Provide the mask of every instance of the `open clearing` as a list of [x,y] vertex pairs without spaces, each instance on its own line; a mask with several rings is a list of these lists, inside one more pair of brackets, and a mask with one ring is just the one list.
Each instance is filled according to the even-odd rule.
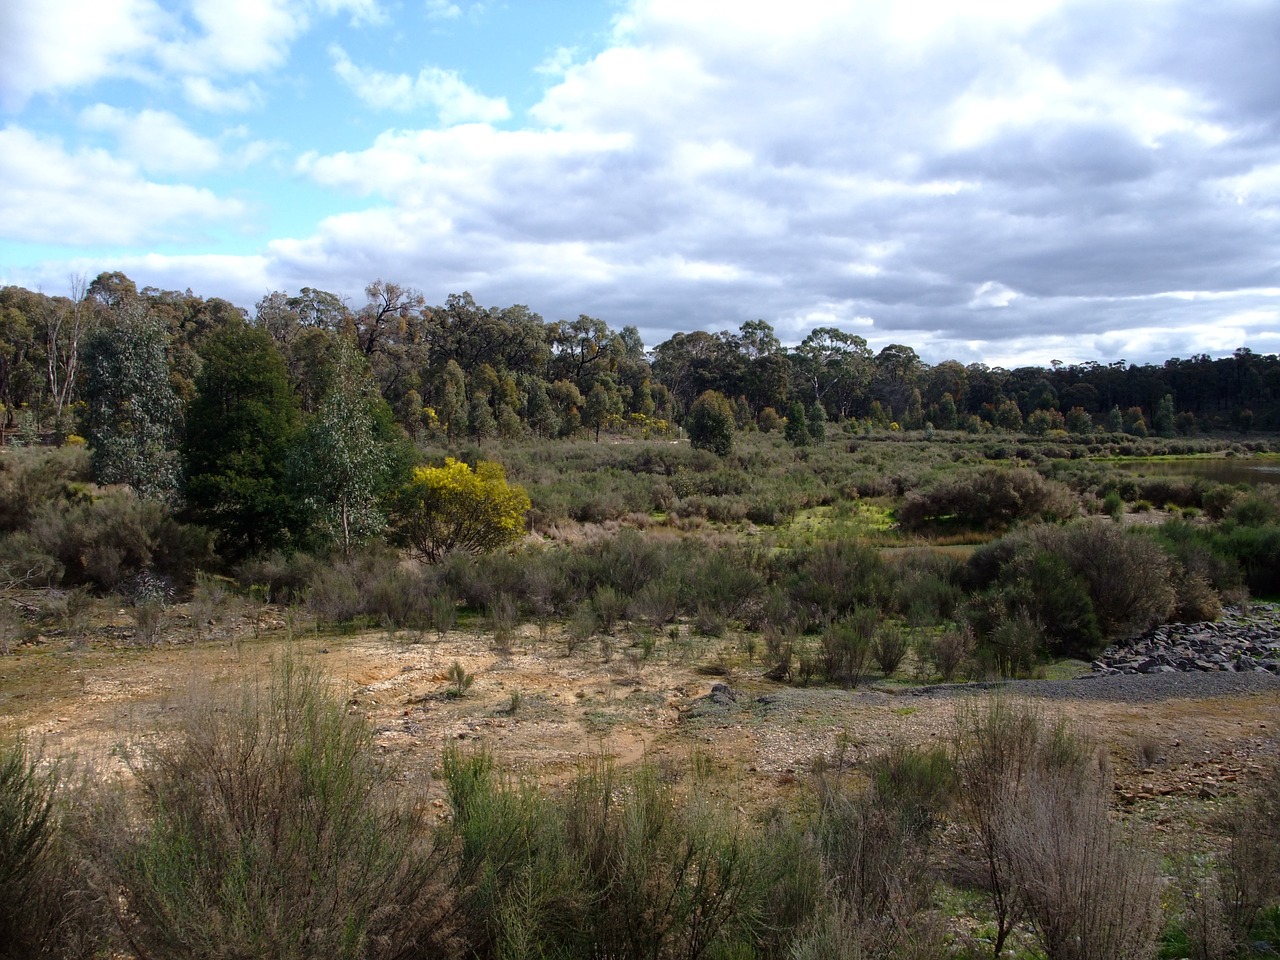
[[[697,778],[748,812],[805,802],[804,781],[814,770],[856,765],[896,743],[947,743],[966,697],[928,695],[906,684],[869,685],[854,690],[777,684],[764,679],[761,662],[749,660],[734,638],[700,638],[680,631],[657,638],[648,654],[624,634],[603,646],[594,641],[571,652],[553,629],[545,640],[532,625],[517,631],[509,651],[498,650],[483,629],[462,627],[443,636],[377,631],[330,636],[290,628],[274,613],[243,621],[220,639],[193,641],[190,625],[176,618],[167,640],[152,648],[131,645],[123,612],[95,629],[87,643],[51,635],[0,659],[0,731],[21,731],[52,756],[80,756],[107,776],[127,774],[127,759],[165,731],[187,702],[240,692],[286,655],[314,664],[332,680],[335,694],[372,723],[379,749],[402,771],[408,789],[421,790],[436,810],[444,811],[442,788],[435,778],[442,748],[449,743],[488,748],[509,772],[549,787],[569,779],[584,760],[605,755],[626,766],[647,759],[675,776],[692,764],[716,776]],[[1043,703],[1047,713],[1060,712],[1105,746],[1116,775],[1116,808],[1145,822],[1172,843],[1185,843],[1189,826],[1206,826],[1280,750],[1280,696],[1262,694],[1131,703],[1086,699]],[[475,682],[459,697],[448,673],[455,661]],[[733,694],[710,695],[723,682]]]

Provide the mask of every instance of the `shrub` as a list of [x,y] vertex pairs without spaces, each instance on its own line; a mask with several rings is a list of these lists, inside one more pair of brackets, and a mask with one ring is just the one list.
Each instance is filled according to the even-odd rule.
[[684,427],[690,438],[690,444],[694,449],[707,450],[721,457],[728,455],[732,451],[735,424],[732,406],[724,395],[716,391],[706,391],[695,400],[684,423]]
[[[882,796],[875,787],[855,793],[825,777],[819,781],[820,807],[816,831],[824,872],[831,889],[832,909],[838,925],[827,933],[856,948],[844,956],[892,956],[912,930],[920,926],[921,915],[928,906],[933,886],[923,837],[888,797]],[[797,954],[819,956],[825,954],[802,940],[797,946]]]
[[[872,640],[878,619],[876,611],[864,608],[827,626],[821,637],[823,665],[828,680],[856,688],[864,679],[871,657]],[[780,653],[780,644],[766,640],[771,655],[776,656]]]
[[369,727],[328,695],[318,674],[287,659],[264,690],[246,689],[237,700],[189,705],[174,735],[151,750],[135,771],[141,787],[133,810],[121,793],[104,808],[98,830],[104,863],[121,899],[118,915],[127,939],[138,952],[153,956],[214,957],[240,956],[368,958],[405,956],[409,950],[441,950],[447,942],[452,902],[447,857],[432,841],[418,812],[395,799],[392,774],[376,759]]
[[1035,539],[1044,549],[1061,557],[1075,574],[1082,577],[1088,588],[1099,627],[1105,637],[1115,637],[1166,621],[1174,609],[1175,599],[1172,586],[1173,562],[1155,540],[1140,531],[1126,531],[1112,524],[1084,520],[1064,527],[1035,530]]
[[241,586],[247,589],[257,587],[264,593],[270,602],[281,603],[297,602],[303,599],[322,568],[321,561],[312,555],[304,552],[285,553],[277,550],[249,560],[236,568],[236,577]]
[[526,514],[532,506],[523,488],[508,484],[501,465],[483,460],[474,469],[463,463],[448,457],[442,467],[419,467],[397,496],[393,514],[399,535],[419,559],[434,563],[453,550],[485,553],[514,542],[523,534]]
[[35,918],[29,915],[28,902],[36,885],[45,853],[51,842],[55,824],[53,813],[56,780],[50,773],[44,772],[22,743],[7,740],[0,743],[0,946],[0,956],[25,956],[38,945],[31,941],[29,927]]
[[1034,470],[989,468],[973,472],[948,476],[927,490],[909,492],[896,517],[904,529],[917,530],[944,520],[960,526],[983,529],[1000,529],[1020,520],[1061,520],[1078,514],[1078,506],[1069,489],[1056,481],[1047,480]]
[[888,590],[888,576],[884,560],[875,548],[851,539],[823,541],[815,547],[795,552],[790,588],[793,599],[833,618],[842,616],[858,606],[878,606]]
[[1259,922],[1269,908],[1273,913],[1280,904],[1280,766],[1272,765],[1264,774],[1254,792],[1226,815],[1224,824],[1229,840],[1226,851],[1212,861],[1207,872],[1184,862],[1182,881],[1182,924],[1194,957],[1201,960],[1243,955],[1250,941],[1273,939],[1277,930],[1260,937]]
[[0,532],[14,532],[24,529],[38,510],[46,503],[70,501],[89,479],[89,457],[86,449],[78,448],[16,450],[8,449],[0,463]]
[[945,630],[938,636],[923,645],[923,654],[938,672],[943,682],[948,683],[952,681],[957,673],[973,654],[976,645],[972,629],[966,624],[954,629]]
[[61,580],[64,570],[63,564],[43,548],[32,535],[26,532],[17,532],[0,537],[0,589],[16,589],[54,585]]
[[910,644],[906,634],[898,625],[883,623],[875,630],[875,638],[872,648],[872,654],[877,664],[886,678],[897,670],[910,648]]
[[108,934],[105,900],[93,891],[69,825],[76,815],[76,805],[90,806],[90,798],[73,789],[64,801],[62,769],[44,762],[20,740],[0,739],[0,960],[26,960],[46,957],[52,960],[99,957]]
[[982,706],[971,704],[959,710],[954,755],[960,808],[978,871],[972,879],[986,891],[997,924],[992,955],[999,956],[1014,925],[1026,914],[1046,956],[1054,960],[1081,960],[1092,957],[1152,957],[1160,921],[1160,887],[1154,858],[1131,842],[1108,818],[1106,804],[1110,788],[1095,761],[1093,749],[1060,721],[1050,721],[1033,709],[997,698]]

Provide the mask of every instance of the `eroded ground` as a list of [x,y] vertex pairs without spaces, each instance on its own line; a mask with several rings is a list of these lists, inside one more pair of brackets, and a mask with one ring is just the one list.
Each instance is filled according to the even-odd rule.
[[[695,764],[716,775],[704,778],[745,810],[802,802],[804,781],[815,768],[856,764],[895,743],[946,743],[967,698],[914,695],[902,688],[842,690],[771,683],[738,637],[699,638],[682,630],[656,638],[647,654],[638,633],[569,650],[554,628],[544,638],[532,625],[517,631],[508,650],[499,650],[479,623],[443,636],[377,631],[337,636],[286,622],[278,610],[228,623],[210,639],[176,616],[156,646],[136,646],[123,611],[81,636],[51,633],[0,658],[0,731],[21,731],[51,755],[77,755],[108,775],[127,775],[126,757],[153,738],[165,736],[186,703],[211,696],[236,696],[246,684],[269,676],[273,664],[288,655],[321,668],[349,709],[369,718],[380,749],[443,810],[435,775],[445,744],[482,745],[518,776],[548,785],[564,781],[585,761],[604,755],[626,765],[645,759],[674,770]],[[1081,700],[1041,703],[1042,709],[1064,715],[1104,744],[1116,774],[1117,808],[1174,837],[1202,827],[1278,754],[1280,698],[1268,694],[1134,704]],[[455,661],[474,682],[459,696],[449,673]],[[709,696],[718,683],[727,684],[733,695]]]

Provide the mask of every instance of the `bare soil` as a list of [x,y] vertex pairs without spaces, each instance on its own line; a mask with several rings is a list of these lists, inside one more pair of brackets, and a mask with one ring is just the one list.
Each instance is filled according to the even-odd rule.
[[[638,631],[571,651],[554,627],[544,639],[533,625],[520,628],[504,652],[479,625],[444,635],[375,631],[336,635],[286,624],[286,613],[269,609],[222,625],[213,639],[176,608],[159,644],[137,646],[125,610],[110,612],[83,635],[50,631],[0,658],[0,734],[19,731],[53,756],[80,756],[106,776],[127,775],[127,758],[169,729],[168,721],[191,699],[236,694],[244,685],[269,676],[272,664],[289,655],[314,664],[330,678],[336,695],[372,724],[379,749],[443,812],[438,773],[441,751],[450,743],[487,748],[513,774],[548,787],[570,778],[584,761],[603,756],[628,766],[644,759],[675,771],[694,763],[718,775],[707,779],[745,812],[804,803],[806,777],[816,769],[856,765],[894,744],[949,743],[962,697],[929,694],[901,682],[845,690],[777,684],[763,678],[764,666],[748,657],[740,638],[695,638],[684,628],[657,638],[646,654]],[[1176,844],[1211,833],[1215,814],[1280,756],[1280,697],[1271,692],[1145,700],[1090,699],[1087,692],[1062,702],[1037,700],[1047,713],[1060,712],[1104,747],[1115,773],[1117,811],[1140,819]],[[475,681],[459,696],[447,672],[456,661]],[[733,695],[709,696],[717,683],[727,684]]]

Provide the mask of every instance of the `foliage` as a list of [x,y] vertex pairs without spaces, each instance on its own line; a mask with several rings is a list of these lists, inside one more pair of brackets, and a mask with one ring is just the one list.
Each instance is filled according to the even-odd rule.
[[1064,519],[1076,514],[1078,508],[1069,490],[1058,482],[1047,480],[1032,470],[989,468],[981,471],[948,477],[925,490],[909,492],[897,514],[899,523],[908,530],[916,530],[943,520],[962,526],[983,529],[1001,529],[1019,520],[1038,519]]
[[502,467],[490,461],[480,461],[474,470],[463,462],[448,457],[442,467],[420,467],[414,470],[412,478],[398,493],[394,510],[398,535],[418,558],[430,563],[437,562],[454,550],[478,553],[489,552],[514,542],[523,534],[525,517],[531,505],[524,488],[507,483]]
[[966,831],[973,881],[986,891],[996,925],[991,956],[1002,957],[1009,933],[1028,916],[1049,958],[1151,955],[1159,920],[1159,890],[1152,858],[1124,841],[1119,828],[1109,822],[1104,806],[1109,786],[1093,762],[1093,750],[1062,721],[1048,718],[1033,708],[995,698],[982,705],[974,701],[959,709],[953,753],[960,821]]
[[22,945],[29,949],[33,946],[26,938],[24,908],[53,831],[53,808],[56,783],[53,776],[41,769],[22,743],[6,739],[0,742],[0,944],[12,945],[0,948],[0,956],[15,956],[20,953],[12,948]]
[[298,509],[284,482],[289,448],[298,427],[299,404],[289,384],[283,359],[266,331],[240,324],[226,326],[206,339],[202,349],[203,366],[196,380],[197,395],[188,408],[186,437],[182,448],[186,474],[187,517],[219,532],[219,550],[225,559],[236,562],[267,548],[289,544],[299,528]]
[[[68,821],[81,814],[59,800],[66,769],[40,756],[20,739],[0,738],[0,960],[28,960],[46,957],[59,960],[100,956],[105,934],[104,904],[93,892],[68,831]],[[90,798],[74,790],[68,792],[72,802],[85,802]]]
[[[369,727],[329,696],[319,675],[296,663],[286,660],[264,690],[251,688],[228,700],[189,704],[173,737],[152,749],[134,771],[142,787],[135,810],[121,795],[103,809],[98,852],[122,898],[119,916],[125,936],[140,954],[157,957],[403,957],[447,942],[450,901],[444,853],[435,849],[421,817],[393,794],[393,778],[374,756]],[[138,817],[143,829],[130,829],[131,817]]]
[[708,391],[700,395],[689,410],[684,426],[693,449],[704,449],[723,457],[732,450],[735,427],[732,406],[724,395],[714,391]]
[[92,477],[100,484],[127,484],[145,498],[169,497],[177,487],[178,471],[175,454],[181,405],[172,385],[163,336],[156,322],[138,316],[129,322],[99,330],[88,341],[85,354],[84,404],[81,431],[90,445]]
[[312,536],[324,543],[338,544],[344,553],[384,531],[386,521],[378,502],[393,464],[392,442],[380,434],[378,424],[390,422],[390,415],[369,373],[366,361],[352,342],[345,340],[339,342],[329,382],[315,414],[305,423],[292,448],[289,466],[289,484],[301,499],[307,513]]

